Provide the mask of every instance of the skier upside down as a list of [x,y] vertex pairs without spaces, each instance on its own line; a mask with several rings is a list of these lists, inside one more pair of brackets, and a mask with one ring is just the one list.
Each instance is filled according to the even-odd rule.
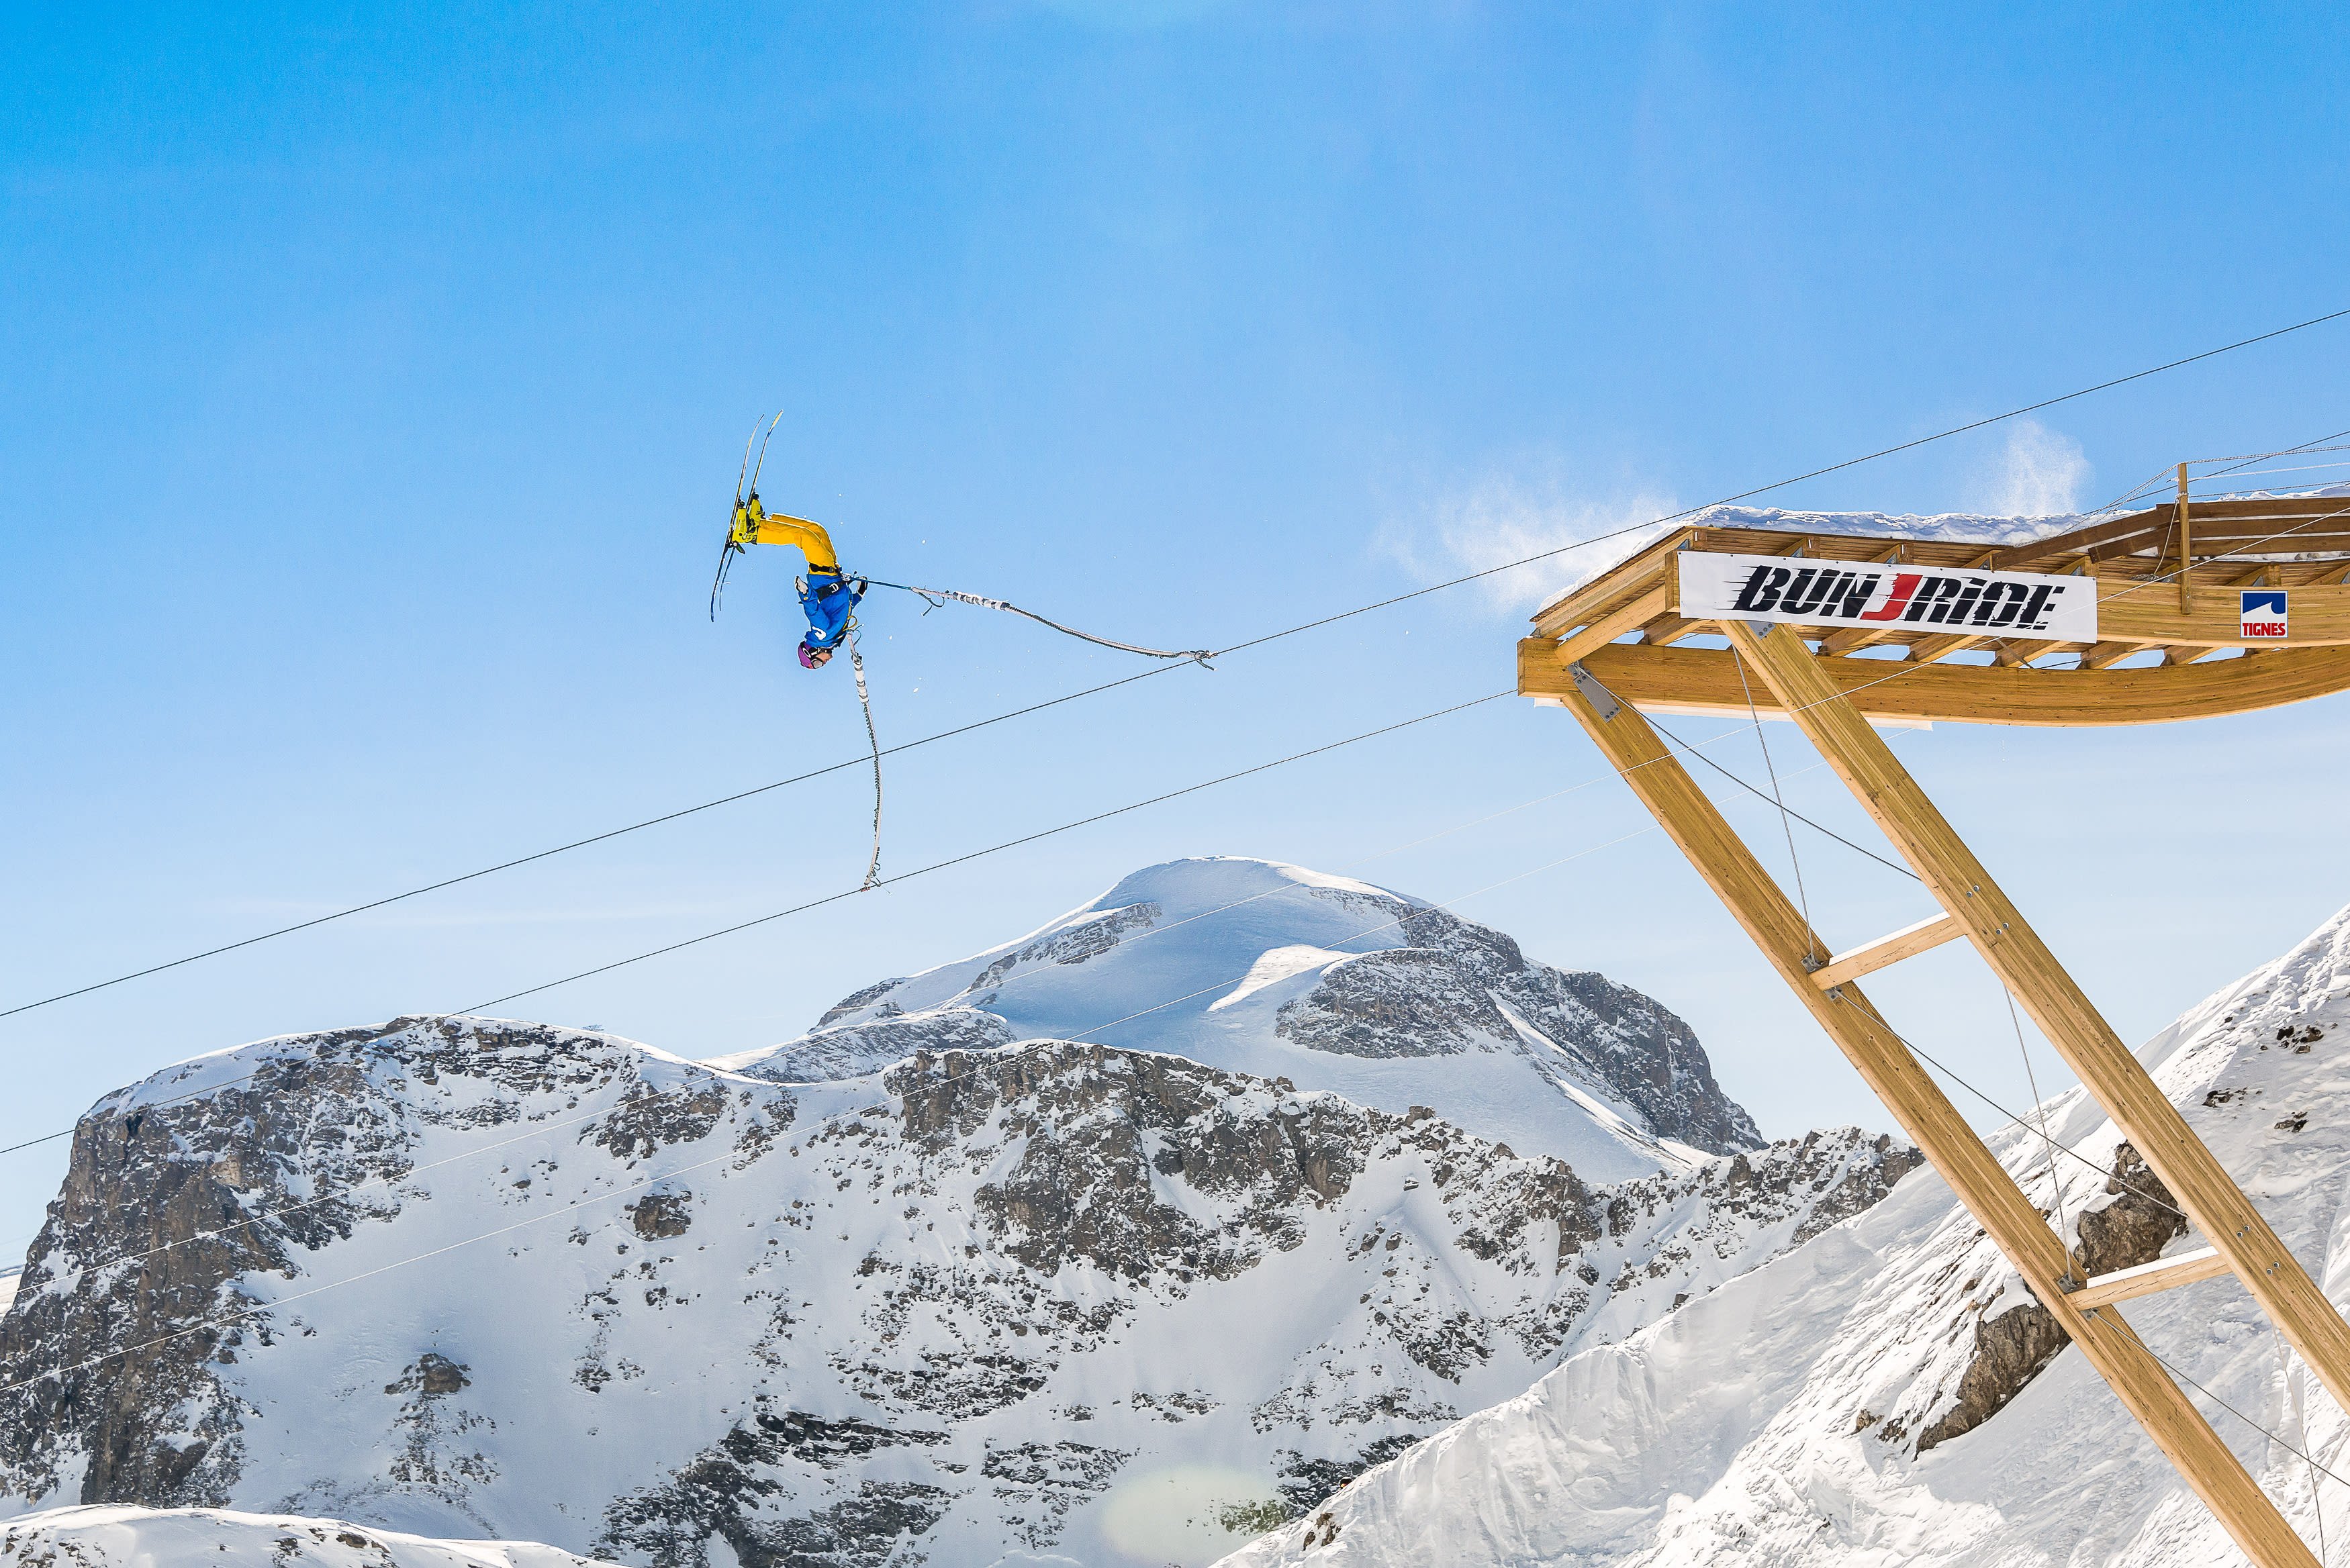
[[815,670],[827,665],[854,626],[853,612],[870,587],[866,579],[845,577],[825,527],[810,520],[766,513],[755,491],[734,506],[728,544],[737,548],[752,544],[790,545],[801,549],[808,566],[798,595],[811,627],[796,648],[801,666]]

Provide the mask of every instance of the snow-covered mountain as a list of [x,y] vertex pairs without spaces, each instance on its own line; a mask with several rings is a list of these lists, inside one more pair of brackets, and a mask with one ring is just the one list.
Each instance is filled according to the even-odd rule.
[[1321,1498],[1347,1477],[1525,1386],[1580,1346],[1621,1338],[1877,1202],[1915,1157],[1851,1128],[1602,1184],[1549,1157],[1517,1157],[1423,1107],[1397,1114],[1170,1055],[1049,1041],[920,1054],[884,1072],[786,1087],[605,1035],[487,1019],[429,1017],[262,1043],[192,1061],[101,1101],[77,1130],[69,1173],[0,1330],[0,1487],[18,1509],[131,1501],[327,1518],[432,1538],[496,1536],[660,1566],[1203,1563]]
[[1206,857],[1151,867],[1037,930],[964,960],[860,989],[826,1012],[809,1034],[772,1048],[712,1059],[710,1064],[782,1083],[867,1074],[923,1049],[974,1048],[1027,1039],[1078,1039],[1175,1054],[1210,1066],[1275,1076],[1399,1115],[1419,1104],[1521,1153],[1558,1156],[1586,1180],[1627,1179],[1762,1143],[1752,1120],[1715,1085],[1706,1054],[1687,1025],[1655,1001],[1594,972],[1571,973],[1527,961],[1513,939],[1409,897],[1362,882],[1260,859]]
[[[1461,1421],[1227,1561],[1230,1568],[1306,1563],[1359,1568],[1596,1568],[1602,1564],[1839,1568],[1898,1562],[1930,1568],[2035,1563],[2227,1568],[2243,1558],[1931,1172],[1902,1184],[1884,1204],[1618,1342],[1585,1349],[1519,1397]],[[2140,1052],[2158,1080],[2338,1305],[2350,1295],[2350,909],[2289,953],[2200,1004]],[[2129,1302],[2124,1311],[2141,1338],[2203,1390],[2202,1409],[2312,1546],[2350,1537],[2350,1489],[2321,1480],[2287,1442],[2338,1473],[2350,1422],[2230,1277]],[[2058,1206],[2085,1270],[2095,1273],[2200,1245],[2109,1119],[2079,1090],[2050,1102],[2051,1134],[2101,1170],[2067,1160],[2057,1193],[2037,1139],[2012,1128],[1992,1145],[2043,1205]]]
[[90,1506],[53,1510],[0,1523],[0,1568],[165,1568],[199,1563],[219,1568],[590,1568],[590,1561],[539,1543],[494,1540],[432,1540],[342,1521],[210,1510],[158,1510],[127,1506]]

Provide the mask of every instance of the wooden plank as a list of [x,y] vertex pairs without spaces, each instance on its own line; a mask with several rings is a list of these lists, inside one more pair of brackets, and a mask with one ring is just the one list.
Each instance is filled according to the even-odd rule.
[[[2045,670],[1953,664],[1918,665],[1881,659],[1818,659],[1814,661],[1866,714],[1887,720],[2096,727],[2181,721],[2271,708],[2350,690],[2350,648],[2281,649],[2268,657],[2180,667],[2091,670]],[[1580,661],[1617,693],[1636,704],[1666,703],[1745,719],[1748,711],[1733,657],[1725,649],[1610,644]],[[1548,639],[1528,639],[1520,644],[1518,691],[1526,696],[1560,696],[1574,683]],[[1781,711],[1767,688],[1753,688],[1755,707],[1771,714]]]
[[1582,584],[1539,610],[1532,619],[1538,636],[1561,638],[1621,602],[1632,584],[1667,568],[1670,557],[1698,531],[1683,528],[1652,544],[1618,566]]
[[[1998,885],[1874,730],[1792,636],[1759,636],[1747,622],[1729,622],[1727,634],[1950,914],[1965,925],[1969,938],[2080,1079],[2118,1125],[2283,1334],[2341,1402],[2350,1407],[2350,1325],[2345,1322]],[[2272,661],[2230,660],[2255,668]]]
[[1633,599],[1612,609],[1596,621],[1559,643],[1556,657],[1562,664],[1568,664],[1666,612],[1672,589],[1669,583],[1660,578],[1654,586]]
[[1810,974],[1813,983],[1825,991],[1964,936],[1963,927],[1946,913],[1933,916],[1844,953],[1834,955],[1826,965]]
[[[1813,984],[1802,961],[1821,948],[1816,936],[1638,711],[1573,684],[1561,704],[1575,716],[1847,1057],[2129,1410],[2247,1555],[2261,1568],[2311,1568],[2316,1560],[2188,1398],[2110,1305],[2087,1311],[2071,1304],[2064,1290],[2071,1264],[2061,1241],[1854,983],[1832,997]],[[1772,640],[1799,647],[1793,637]]]
[[[2195,530],[2210,545],[2227,544],[2230,548],[2288,527],[2295,530],[2287,536],[2298,542],[2326,530],[2296,525],[2341,516],[2350,520],[2350,498],[2303,497],[2195,502]],[[2061,554],[2090,553],[2103,558],[2126,551],[2148,549],[2175,521],[2175,504],[2165,504],[2094,524],[2071,533],[2001,551],[1991,566],[1997,570],[2022,569],[2022,564]]]
[[[2169,598],[2148,583],[2119,583],[2101,580],[2097,630],[2101,639],[2213,647],[2246,645],[2240,633],[2239,607],[2233,596],[2202,595],[2193,613],[2182,613]],[[2305,585],[2289,589],[2293,634],[2288,646],[2303,647],[2350,643],[2350,587],[2338,585]]]
[[2082,1290],[2072,1293],[2073,1303],[2085,1309],[2229,1274],[2227,1260],[2214,1248],[2207,1247],[2178,1256],[2090,1278]]

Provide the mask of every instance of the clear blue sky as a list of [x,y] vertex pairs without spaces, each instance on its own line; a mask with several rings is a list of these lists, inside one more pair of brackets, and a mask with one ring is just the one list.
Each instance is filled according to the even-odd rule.
[[[784,553],[746,562],[716,627],[703,604],[744,431],[781,406],[767,497],[830,522],[855,566],[993,595],[1141,642],[1222,645],[1429,582],[1505,549],[1706,500],[2345,305],[2344,15],[2334,7],[989,4],[904,6],[58,8],[13,17],[0,95],[0,510],[7,682],[0,784],[9,826],[2,1005],[849,755],[864,742],[845,670],[798,671]],[[1288,858],[1450,900],[1643,826],[1627,791],[1608,782],[1376,860],[1372,856],[1592,777],[1597,760],[1568,720],[1513,700],[523,1002],[508,1012],[609,1027],[692,1057],[787,1037],[843,992],[1017,934],[1152,860],[1217,851]],[[0,1023],[0,1144],[68,1125],[98,1094],[172,1061],[261,1036],[453,1008],[855,883],[865,856],[865,782],[852,772],[428,899]],[[2349,709],[2341,698],[2263,717],[2110,734],[1951,729],[1902,741],[1917,769],[2135,1039],[2350,901],[2338,821]],[[1512,643],[1545,579],[1523,573],[1503,594],[1461,588],[893,761],[887,869],[900,870],[1510,684]],[[1555,963],[1604,969],[1686,1013],[1769,1132],[1886,1116],[1653,833],[1461,903]],[[2022,448],[1997,429],[1773,495],[1788,505],[1933,511],[1998,504],[2027,449],[2079,458],[2024,472],[2092,504],[2179,458],[2281,446],[2350,425],[2346,322],[2050,410]],[[868,605],[877,715],[894,742],[1130,671],[1129,661],[983,610]],[[2014,1042],[1983,971],[1946,950],[1878,989],[1897,1019],[2021,1100]],[[1804,864],[1820,923],[1841,943],[1926,912],[1889,875],[1812,846]],[[30,1232],[63,1165],[60,1143],[0,1171],[0,1241]],[[1793,786],[1808,810],[1854,815],[1820,772]],[[1717,753],[1759,774],[1749,738]]]

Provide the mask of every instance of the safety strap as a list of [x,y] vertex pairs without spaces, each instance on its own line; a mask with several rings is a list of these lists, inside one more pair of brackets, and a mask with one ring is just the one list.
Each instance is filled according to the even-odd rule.
[[874,784],[873,841],[871,857],[860,890],[868,890],[878,885],[881,846],[880,828],[883,792],[878,736],[873,721],[866,676],[854,633],[854,620],[843,628],[872,753]]
[[956,591],[890,583],[864,578],[873,586],[896,588],[939,599],[948,599],[1019,615],[1066,635],[1116,649],[1159,659],[1189,659],[1205,665],[1212,650],[1160,650],[1118,642],[1080,631],[1002,600]]

